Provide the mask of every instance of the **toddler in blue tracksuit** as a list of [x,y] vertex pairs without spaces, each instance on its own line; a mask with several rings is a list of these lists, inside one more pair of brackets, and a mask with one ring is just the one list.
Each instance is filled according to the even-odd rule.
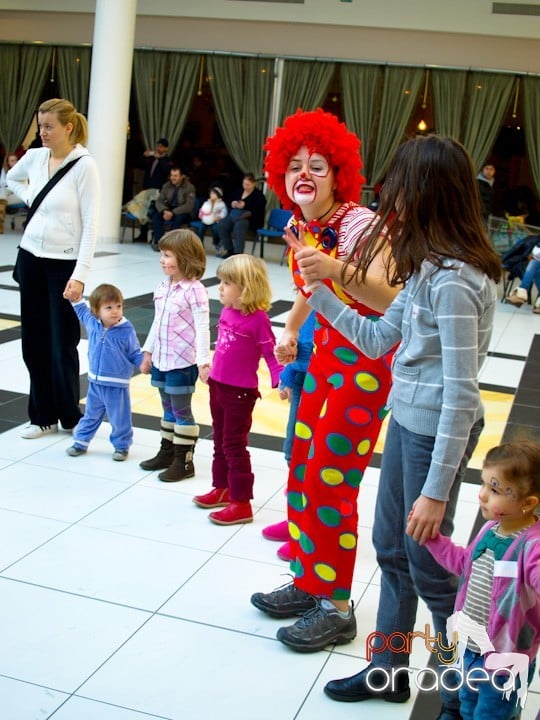
[[95,435],[106,414],[112,427],[110,440],[114,448],[113,460],[122,461],[126,459],[133,438],[129,386],[134,366],[140,367],[143,357],[133,325],[123,317],[123,298],[119,289],[110,284],[100,284],[89,296],[90,308],[81,298],[72,304],[75,312],[86,329],[88,338],[89,382],[85,413],[73,432],[74,444],[65,451],[73,457],[86,453],[89,443]]

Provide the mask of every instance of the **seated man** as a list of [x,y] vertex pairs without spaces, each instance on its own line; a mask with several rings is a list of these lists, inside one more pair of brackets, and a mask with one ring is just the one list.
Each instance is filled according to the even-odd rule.
[[151,218],[153,230],[152,248],[158,252],[157,244],[165,232],[165,224],[170,225],[169,229],[175,229],[187,224],[192,220],[195,200],[195,188],[179,167],[173,167],[170,172],[169,181],[164,184],[155,203],[155,211]]
[[216,225],[216,230],[219,240],[218,254],[225,257],[244,252],[245,242],[249,233],[254,233],[264,225],[264,220],[266,201],[264,194],[256,187],[256,180],[252,173],[244,174],[242,188],[237,194],[237,198],[232,201],[230,213]]

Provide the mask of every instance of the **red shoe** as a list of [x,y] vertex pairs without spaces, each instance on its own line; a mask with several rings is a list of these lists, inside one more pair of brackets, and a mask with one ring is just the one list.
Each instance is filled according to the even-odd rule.
[[231,501],[223,510],[210,513],[208,518],[214,523],[220,525],[228,525],[249,523],[252,522],[253,518],[252,510],[250,502],[237,502]]
[[287,542],[278,548],[277,553],[278,557],[283,561],[290,562],[291,558],[290,546],[290,542]]
[[263,538],[273,541],[285,542],[289,539],[288,524],[287,520],[264,527],[262,531]]
[[229,492],[228,488],[213,488],[211,491],[205,494],[196,496],[193,498],[193,502],[200,507],[205,508],[223,507],[228,505],[230,501]]

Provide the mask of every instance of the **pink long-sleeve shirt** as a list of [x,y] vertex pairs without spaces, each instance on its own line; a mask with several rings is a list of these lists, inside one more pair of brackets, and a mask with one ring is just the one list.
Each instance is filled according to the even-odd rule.
[[273,351],[276,342],[268,315],[262,310],[247,314],[230,307],[223,307],[218,324],[218,335],[210,375],[213,380],[237,387],[258,388],[257,372],[261,357],[265,360],[271,375],[272,387],[277,387],[282,366],[274,358]]

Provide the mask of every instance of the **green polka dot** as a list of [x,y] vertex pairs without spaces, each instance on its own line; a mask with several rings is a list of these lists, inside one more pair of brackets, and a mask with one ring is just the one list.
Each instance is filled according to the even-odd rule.
[[289,535],[290,535],[293,540],[297,541],[300,539],[301,533],[301,532],[297,524],[293,522],[289,521],[288,526]]
[[350,550],[355,548],[357,543],[355,535],[351,533],[344,533],[339,536],[339,543],[340,547],[346,550]]
[[351,487],[356,488],[360,486],[363,476],[363,472],[357,469],[351,469],[345,473],[344,481]]
[[382,420],[387,416],[389,412],[389,408],[387,406],[383,406],[378,412],[378,418]]
[[340,347],[335,349],[334,354],[340,361],[347,365],[353,365],[359,361],[359,354],[352,349],[348,347]]
[[335,373],[330,376],[329,376],[328,380],[329,384],[333,386],[335,389],[339,389],[343,386],[344,382],[344,378],[342,374],[340,373]]
[[352,451],[352,444],[349,438],[344,435],[337,433],[330,433],[326,439],[327,446],[332,453],[339,456],[344,456],[348,454]]
[[317,387],[316,381],[314,377],[311,373],[307,373],[305,377],[304,384],[301,392],[311,393],[315,391]]
[[310,460],[313,458],[315,452],[314,443],[311,443],[308,453],[307,459]]
[[375,392],[380,389],[380,384],[378,378],[374,375],[370,373],[364,372],[360,372],[355,375],[354,381],[357,386],[362,390],[369,393]]
[[305,464],[302,464],[297,466],[294,470],[294,476],[298,481],[303,482],[305,477],[306,468]]
[[299,540],[300,547],[306,554],[310,554],[314,552],[315,548],[315,544],[313,542],[305,533],[301,533]]
[[303,440],[311,440],[312,436],[312,429],[307,424],[297,421],[295,425],[295,436]]
[[357,454],[360,456],[364,456],[368,454],[370,452],[371,448],[371,443],[370,439],[365,439],[361,441],[360,441],[357,446]]
[[288,492],[288,504],[294,509],[298,511],[303,511],[307,504],[306,496],[302,493],[296,492]]
[[326,485],[333,486],[338,486],[344,482],[344,476],[342,472],[338,469],[333,467],[322,468],[320,475],[321,479]]
[[341,514],[334,508],[327,506],[323,506],[317,509],[317,513],[318,517],[322,524],[331,527],[336,527],[340,524],[341,520]]
[[291,561],[290,566],[291,571],[296,578],[301,578],[304,574],[304,568],[302,564],[298,558],[293,561]]
[[333,591],[332,595],[332,599],[337,600],[349,600],[350,598],[350,589],[344,588],[335,588]]
[[314,566],[314,573],[322,580],[326,582],[334,582],[336,578],[337,574],[335,569],[329,565],[324,563],[316,563]]

